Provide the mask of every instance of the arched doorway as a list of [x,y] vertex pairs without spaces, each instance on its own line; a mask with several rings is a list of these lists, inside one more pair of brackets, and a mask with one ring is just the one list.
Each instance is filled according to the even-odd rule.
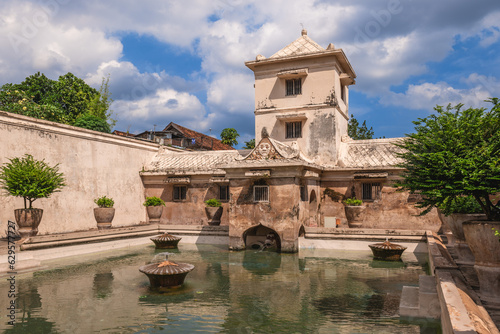
[[317,226],[318,226],[318,219],[317,221],[318,215],[318,203],[316,193],[317,192],[313,189],[310,194],[309,197],[308,211],[309,213],[309,221],[308,226],[312,227]]
[[277,232],[260,224],[256,226],[251,228],[250,228],[243,233],[243,238],[245,245],[247,249],[280,251],[281,249],[281,240]]

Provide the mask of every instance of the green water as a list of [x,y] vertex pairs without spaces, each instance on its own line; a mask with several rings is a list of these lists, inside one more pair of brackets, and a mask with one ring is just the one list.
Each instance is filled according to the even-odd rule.
[[[397,316],[400,296],[403,285],[418,285],[418,275],[424,274],[425,260],[418,261],[414,256],[403,257],[405,263],[390,263],[373,261],[370,252],[354,252],[301,250],[299,254],[281,254],[255,251],[229,252],[225,246],[191,245],[180,245],[180,250],[174,250],[170,260],[195,264],[195,269],[187,277],[183,287],[163,292],[152,291],[146,276],[138,271],[138,267],[150,261],[158,251],[149,246],[43,263],[47,269],[17,277],[16,325],[7,325],[7,298],[1,297],[1,328],[6,333],[255,333],[437,333],[436,323],[403,321]],[[7,296],[9,286],[3,279],[0,285],[0,296]]]

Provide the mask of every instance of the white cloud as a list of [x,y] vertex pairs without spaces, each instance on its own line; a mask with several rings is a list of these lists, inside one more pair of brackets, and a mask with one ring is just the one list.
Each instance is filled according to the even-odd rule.
[[229,73],[218,77],[213,80],[209,86],[207,94],[207,101],[213,111],[220,110],[226,111],[231,114],[239,114],[252,112],[254,108],[254,91],[253,87],[254,79],[252,74]]
[[431,83],[425,83],[417,85],[409,85],[408,89],[403,93],[396,93],[392,92],[381,99],[380,102],[385,105],[391,105],[403,107],[408,109],[432,111],[436,105],[446,106],[450,103],[454,105],[461,103],[468,107],[475,107],[488,106],[484,101],[492,96],[487,89],[494,89],[499,93],[500,83],[494,79],[474,74],[463,81],[475,86],[463,89],[454,88],[445,82]]

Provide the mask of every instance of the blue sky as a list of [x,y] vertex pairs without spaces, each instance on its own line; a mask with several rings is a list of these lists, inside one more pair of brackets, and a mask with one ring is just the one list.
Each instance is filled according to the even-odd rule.
[[412,121],[430,114],[436,104],[463,103],[467,106],[488,106],[483,102],[486,98],[500,95],[500,2],[496,0],[418,0],[327,1],[303,0],[248,1],[244,0],[128,1],[67,0],[17,1],[0,0],[0,85],[9,82],[20,82],[27,76],[39,71],[54,79],[70,71],[98,89],[103,76],[109,75],[116,129],[136,133],[155,128],[160,129],[172,121],[201,132],[218,136],[223,128],[234,127],[240,134],[241,143],[254,137],[254,106],[253,73],[243,64],[259,54],[268,57],[300,36],[302,25],[308,30],[308,36],[324,47],[331,43],[345,51],[357,75],[357,83],[350,90],[350,113],[373,128],[377,137],[399,137],[414,130]]

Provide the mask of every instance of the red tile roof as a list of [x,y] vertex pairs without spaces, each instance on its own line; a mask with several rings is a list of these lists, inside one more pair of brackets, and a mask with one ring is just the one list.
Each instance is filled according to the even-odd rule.
[[184,127],[172,122],[167,125],[163,131],[168,131],[172,128],[174,128],[181,133],[184,137],[188,138],[195,139],[196,143],[202,148],[210,150],[236,150],[229,145],[223,143],[218,139],[215,138]]

